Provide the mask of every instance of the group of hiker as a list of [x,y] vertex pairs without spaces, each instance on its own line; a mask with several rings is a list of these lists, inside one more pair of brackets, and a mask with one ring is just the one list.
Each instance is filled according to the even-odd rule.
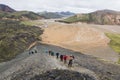
[[[68,67],[72,67],[73,63],[73,60],[76,58],[72,55],[68,56],[70,55],[64,55],[57,52],[58,53],[56,53],[52,51],[46,51],[47,54],[48,52],[50,56],[56,56],[57,59],[60,59],[61,62],[64,62],[64,64],[67,64],[67,60],[68,62]],[[35,48],[34,50],[30,50],[29,52],[29,56],[30,55],[38,52],[37,51]]]
[[52,51],[48,51],[49,55],[52,56],[56,56],[57,59],[60,59],[61,62],[65,62],[63,63],[66,64],[68,60],[68,67],[72,67],[73,63],[73,61],[75,58],[72,54],[71,56],[67,55],[64,55],[59,53],[55,53]]

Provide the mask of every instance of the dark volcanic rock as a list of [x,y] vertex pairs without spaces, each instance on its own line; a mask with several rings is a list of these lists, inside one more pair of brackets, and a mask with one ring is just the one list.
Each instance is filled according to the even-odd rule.
[[66,70],[55,70],[57,69],[49,71],[48,71],[42,74],[34,76],[34,77],[29,80],[96,80],[94,78],[88,75],[79,73],[79,72],[72,71]]

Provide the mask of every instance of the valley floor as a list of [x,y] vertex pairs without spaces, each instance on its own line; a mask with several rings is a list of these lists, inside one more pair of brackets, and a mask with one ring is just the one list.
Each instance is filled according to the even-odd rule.
[[[98,25],[92,25],[81,23],[71,24],[67,24],[55,22],[52,20],[45,20],[45,24],[38,27],[42,27],[44,30],[44,32],[42,36],[42,42],[38,43],[37,44],[32,50],[36,50],[35,49],[39,52],[34,54],[29,55],[29,51],[25,51],[24,53],[19,55],[14,59],[10,61],[6,62],[0,63],[0,80],[29,80],[35,76],[46,72],[47,71],[55,69],[65,70],[69,70],[79,72],[82,74],[86,74],[92,77],[96,80],[119,80],[120,78],[120,65],[114,63],[117,62],[119,57],[117,53],[112,50],[108,45],[108,44],[110,41],[111,40],[107,37],[106,37],[104,33],[109,32],[115,33],[113,32],[116,32],[112,29],[113,27],[110,29],[105,28]],[[75,56],[74,66],[72,68],[68,68],[67,65],[66,63],[66,65],[61,62],[54,57],[49,56],[46,52],[46,51],[51,50],[55,52],[59,52],[60,54],[73,55]],[[116,29],[117,33],[119,33],[119,29],[118,32]]]
[[113,62],[117,62],[119,58],[118,52],[117,54],[109,45],[108,45],[110,41],[110,39],[104,34],[107,33],[120,33],[120,26],[102,25],[89,24],[83,23],[78,23],[68,24],[56,22],[53,21],[55,20],[48,20],[44,21],[48,23],[44,24],[48,26],[47,27],[42,29],[44,29],[44,32],[41,37],[42,37],[42,41],[47,44],[51,44],[63,47],[67,49],[70,49],[75,51],[82,52],[82,53],[87,55],[91,55],[95,57],[97,57],[103,60]]

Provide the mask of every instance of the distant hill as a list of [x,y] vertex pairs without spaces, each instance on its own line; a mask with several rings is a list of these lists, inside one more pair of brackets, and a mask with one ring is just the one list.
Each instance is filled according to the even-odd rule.
[[29,11],[17,11],[13,9],[6,5],[2,4],[0,4],[0,19],[3,20],[3,19],[6,20],[6,19],[9,20],[7,19],[20,20],[34,20],[44,18],[42,17],[36,13]]
[[6,5],[2,4],[0,4],[0,11],[9,12],[15,12],[15,10]]
[[45,12],[47,11],[38,13],[39,15],[47,19],[51,19],[58,18],[67,17],[75,15],[74,13],[70,12]]
[[65,12],[55,12],[58,13],[60,15],[62,15],[64,17],[69,17],[75,15],[75,13],[67,11]]
[[62,22],[68,23],[81,22],[85,22],[89,23],[100,24],[105,25],[103,24],[114,25],[120,25],[120,12],[115,11],[111,10],[98,10],[100,11],[91,12],[93,13],[83,14],[78,14],[71,17],[67,18],[63,20],[59,20]]
[[32,20],[41,19],[42,17],[36,13],[28,11],[16,11],[18,12],[11,13],[6,16],[8,18],[17,19],[24,20],[28,20],[28,19]]
[[0,19],[5,20],[10,20],[8,19],[17,20],[33,20],[42,19],[44,17],[42,17],[36,13],[28,11],[17,11],[12,13],[4,12],[0,12]]
[[63,17],[63,16],[53,12],[42,12],[37,14],[39,14],[39,15],[47,19],[52,19],[50,18],[56,19],[54,18],[59,18]]

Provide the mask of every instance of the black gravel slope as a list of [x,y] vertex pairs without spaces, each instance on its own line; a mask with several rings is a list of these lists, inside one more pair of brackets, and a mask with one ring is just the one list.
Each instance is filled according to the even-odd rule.
[[[94,74],[97,74],[100,78],[100,80],[120,80],[120,65],[114,64],[107,62],[101,61],[98,59],[94,57],[87,55],[85,55],[79,52],[77,52],[70,50],[66,49],[56,46],[43,44],[39,44],[38,47],[39,51],[51,50],[55,52],[59,52],[60,54],[64,54],[71,55],[71,54],[75,56],[75,64],[79,64],[77,65],[78,67],[81,66],[90,70],[94,72],[96,73]],[[107,52],[106,54],[108,54]]]

